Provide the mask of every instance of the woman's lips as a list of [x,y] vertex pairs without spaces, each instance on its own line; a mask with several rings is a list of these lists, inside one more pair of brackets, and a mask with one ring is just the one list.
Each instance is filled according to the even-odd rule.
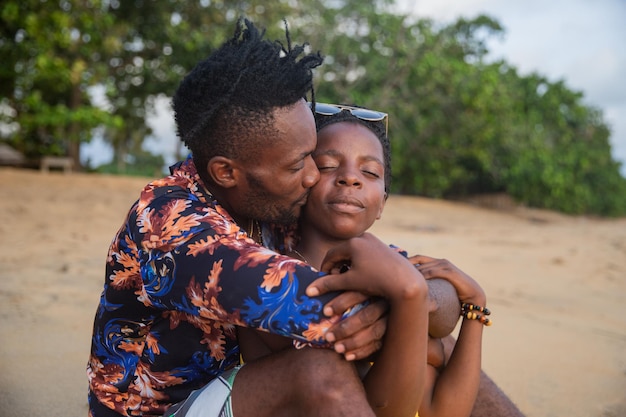
[[365,208],[361,201],[355,198],[349,197],[340,197],[332,200],[327,203],[331,208],[337,211],[347,213],[354,213],[362,211]]

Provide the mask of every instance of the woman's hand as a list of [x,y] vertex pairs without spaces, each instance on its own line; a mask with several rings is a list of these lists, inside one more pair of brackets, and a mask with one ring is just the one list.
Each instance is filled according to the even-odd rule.
[[484,291],[480,285],[471,277],[446,259],[439,259],[421,255],[414,255],[408,259],[413,263],[426,279],[442,278],[448,281],[455,287],[460,301],[464,303],[469,303],[482,306],[486,306],[486,296]]
[[[415,292],[425,288],[425,283],[421,275],[406,258],[369,233],[365,234],[359,237],[351,239],[328,251],[320,269],[329,274],[318,279],[309,285],[306,291],[308,296],[315,296],[334,291],[344,291],[348,290],[357,291],[370,296],[379,296],[387,299],[391,302],[411,296]],[[351,265],[345,273],[335,274],[330,273],[340,265]]]
[[370,303],[352,315],[337,323],[327,332],[326,339],[335,343],[335,351],[343,353],[347,360],[364,359],[382,347],[382,340],[386,330],[386,314],[390,304],[408,299],[419,293],[426,294],[427,288],[424,279],[408,260],[372,235],[367,233],[360,237],[352,239],[330,250],[323,261],[321,270],[328,273],[337,270],[337,266],[347,264],[351,267],[343,273],[331,273],[316,280],[307,288],[307,295],[315,296],[335,291],[347,291],[327,304],[324,311],[327,316],[340,315],[348,309],[368,299]]

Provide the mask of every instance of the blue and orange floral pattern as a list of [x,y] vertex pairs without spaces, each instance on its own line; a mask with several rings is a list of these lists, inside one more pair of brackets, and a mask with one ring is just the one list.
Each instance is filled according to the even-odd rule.
[[203,186],[192,160],[188,159],[171,168],[171,176],[147,184],[112,242],[107,258],[105,285],[95,318],[91,352],[88,365],[90,416],[108,416],[161,415],[169,405],[185,399],[191,391],[204,385],[240,361],[235,326],[250,326],[293,338],[297,345],[307,344],[324,346],[323,334],[331,322],[321,314],[323,305],[332,295],[322,298],[309,298],[304,293],[307,285],[319,276],[318,272],[301,262],[258,245],[239,227]]

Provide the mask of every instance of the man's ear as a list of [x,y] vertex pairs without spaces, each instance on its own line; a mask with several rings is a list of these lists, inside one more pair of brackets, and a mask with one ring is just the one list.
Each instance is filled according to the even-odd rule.
[[225,188],[231,188],[237,185],[238,178],[240,173],[236,163],[232,160],[223,156],[216,156],[211,158],[207,164],[207,172],[214,183],[219,186]]

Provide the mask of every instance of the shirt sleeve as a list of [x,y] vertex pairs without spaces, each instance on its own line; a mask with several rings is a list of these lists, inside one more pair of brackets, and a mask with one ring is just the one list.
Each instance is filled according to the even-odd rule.
[[306,296],[305,291],[308,285],[321,274],[301,261],[285,256],[256,244],[239,227],[212,208],[207,209],[206,204],[188,199],[165,199],[156,199],[144,208],[140,204],[129,222],[130,234],[138,249],[142,282],[140,299],[146,306],[214,321],[222,325],[236,325],[261,329],[307,343],[325,344],[323,333],[333,322],[322,314],[323,307],[336,293],[315,297]]

